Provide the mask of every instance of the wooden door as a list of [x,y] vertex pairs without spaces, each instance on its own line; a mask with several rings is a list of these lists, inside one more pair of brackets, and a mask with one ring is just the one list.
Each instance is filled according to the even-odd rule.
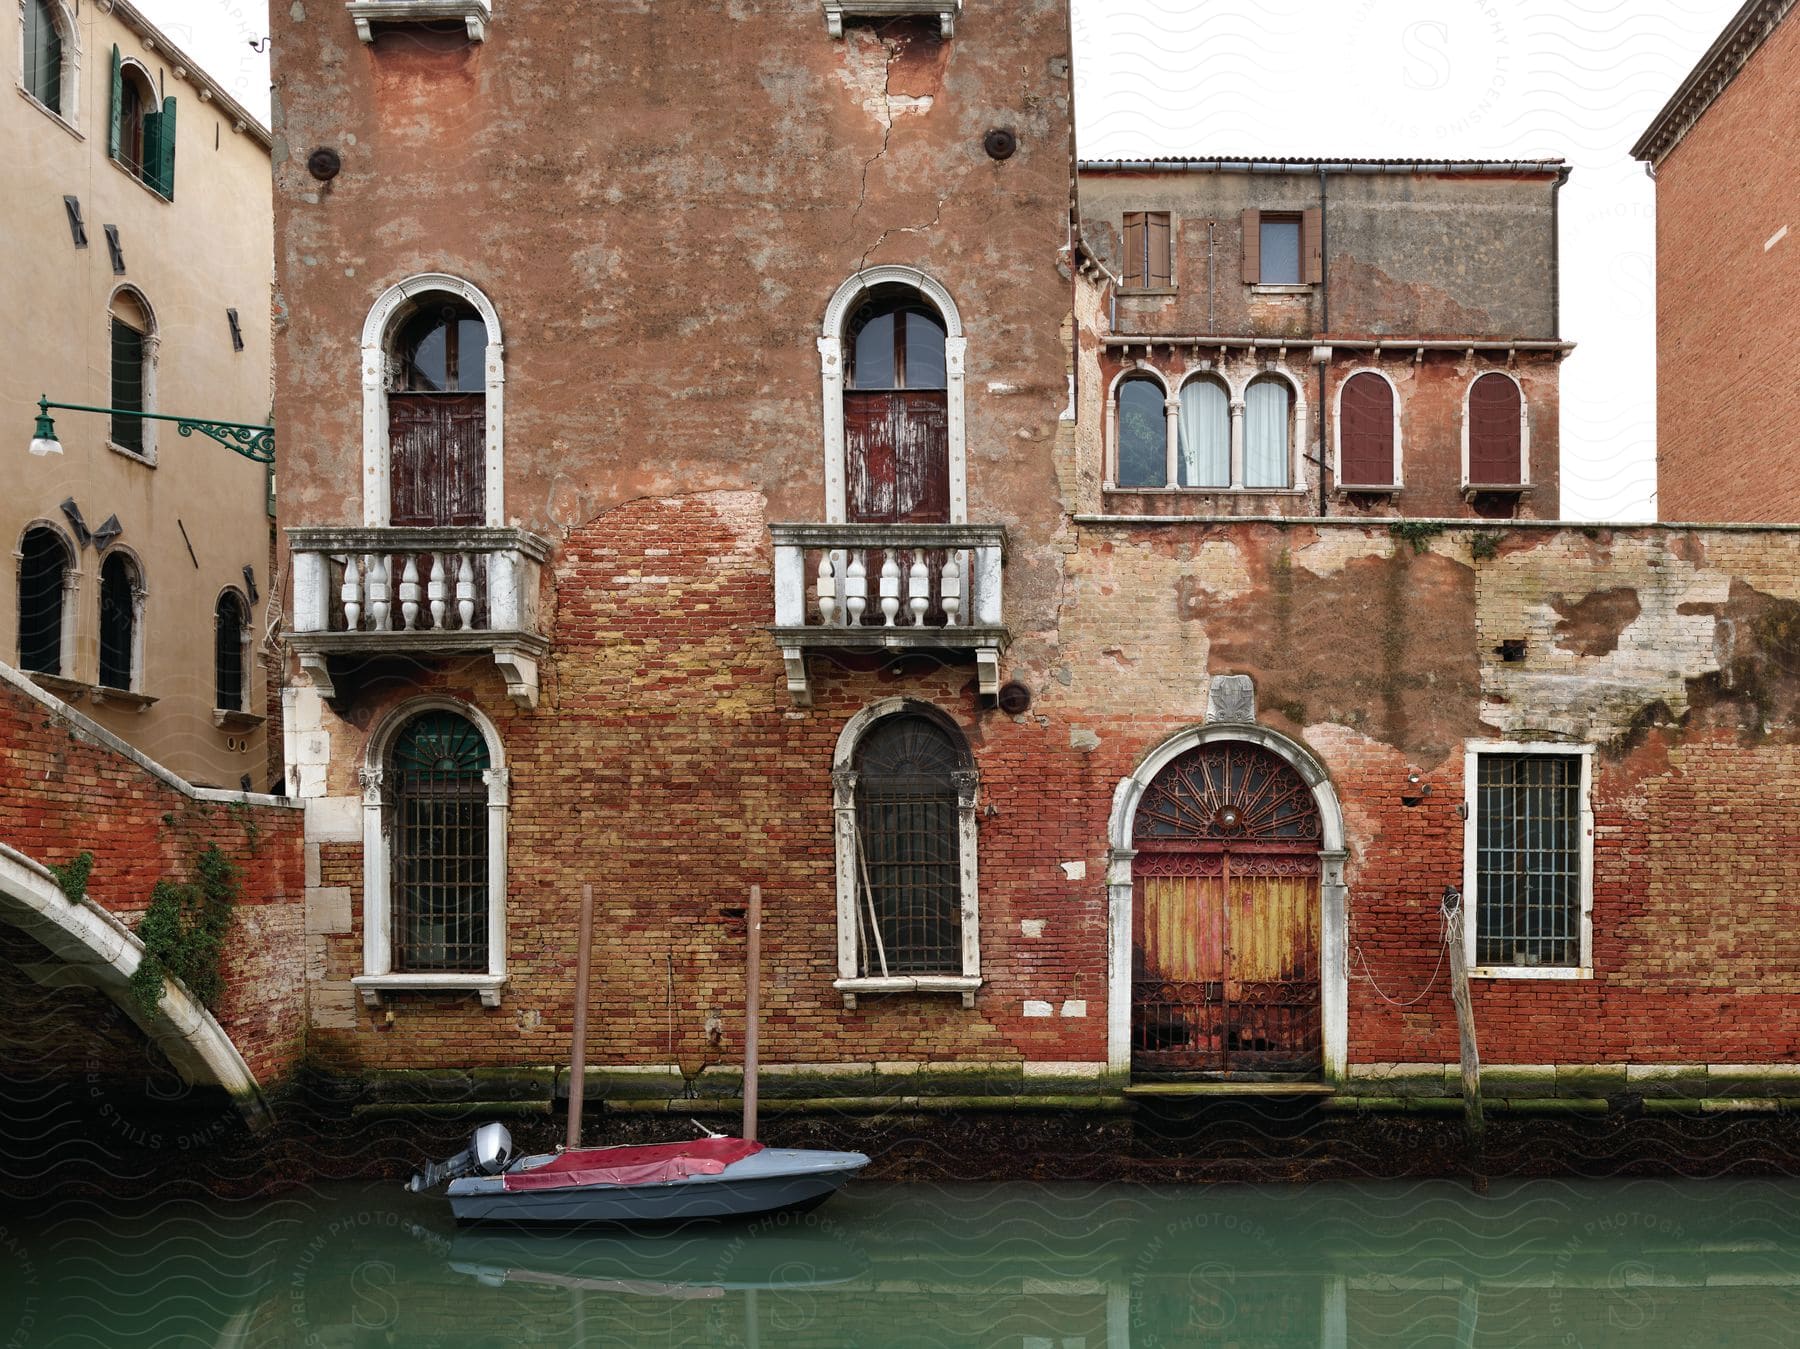
[[891,523],[943,523],[949,521],[949,492],[947,398],[944,390],[847,391],[844,404],[849,519],[854,522]]
[[395,391],[389,392],[390,524],[401,526],[478,525],[485,522],[485,394]]

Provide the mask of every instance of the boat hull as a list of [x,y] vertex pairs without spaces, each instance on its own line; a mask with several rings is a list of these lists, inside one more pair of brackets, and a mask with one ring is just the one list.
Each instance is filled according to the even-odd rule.
[[[812,1207],[828,1198],[868,1162],[863,1154],[767,1149],[715,1173],[658,1183],[619,1185],[583,1185],[527,1190],[506,1190],[501,1177],[459,1179],[448,1187],[453,1214],[458,1223],[563,1226],[598,1224],[636,1225],[745,1218]],[[546,1159],[530,1158],[514,1169],[525,1170]]]

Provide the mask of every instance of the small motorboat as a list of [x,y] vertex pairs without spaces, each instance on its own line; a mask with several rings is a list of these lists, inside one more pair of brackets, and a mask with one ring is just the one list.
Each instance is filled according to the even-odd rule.
[[466,1150],[413,1176],[405,1188],[420,1193],[447,1181],[454,1218],[460,1223],[501,1223],[527,1225],[642,1224],[753,1217],[777,1212],[809,1209],[826,1200],[870,1161],[862,1153],[770,1148],[752,1140],[713,1134],[685,1142],[594,1148],[572,1148],[514,1159],[511,1136],[502,1124],[488,1123],[477,1129]]

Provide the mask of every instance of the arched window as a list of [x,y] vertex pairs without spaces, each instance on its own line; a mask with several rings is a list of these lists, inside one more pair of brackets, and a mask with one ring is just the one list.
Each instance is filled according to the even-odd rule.
[[1469,387],[1465,416],[1466,480],[1467,485],[1518,486],[1528,482],[1527,471],[1524,406],[1520,387],[1507,373],[1487,372],[1475,379]]
[[385,290],[366,318],[362,335],[364,524],[414,526],[504,524],[503,426],[503,349],[497,311],[480,289],[457,277],[435,273],[412,277]]
[[[147,306],[135,291],[123,288],[114,295],[109,312],[112,407],[120,413],[151,411],[151,362],[153,321]],[[144,418],[116,414],[109,419],[111,444],[139,457],[151,457],[152,442],[147,435],[148,422]]]
[[159,101],[154,83],[140,63],[124,60],[116,44],[112,50],[112,90],[109,154],[142,182],[166,198],[173,198],[176,120],[176,100],[172,95]]
[[969,1006],[980,980],[975,851],[976,777],[966,739],[950,720],[930,705],[892,698],[857,715],[840,735],[834,780],[836,794],[839,892],[839,989],[852,1001],[857,992],[960,991]]
[[52,112],[64,117],[66,105],[73,101],[65,98],[65,63],[72,54],[65,49],[74,39],[58,5],[51,0],[25,0],[23,42],[23,84],[27,93]]
[[1162,384],[1150,376],[1131,376],[1120,382],[1117,391],[1117,470],[1116,485],[1121,488],[1159,488],[1167,486],[1167,435],[1166,398]]
[[367,1002],[377,1003],[386,989],[478,991],[484,1004],[497,1007],[505,977],[505,892],[508,779],[495,729],[477,709],[435,698],[409,704],[371,737],[363,770],[363,973],[352,981]]
[[1245,488],[1286,488],[1290,485],[1291,459],[1290,445],[1292,397],[1289,385],[1281,378],[1263,377],[1250,382],[1245,394],[1244,483]]
[[71,617],[66,610],[66,591],[72,576],[73,554],[60,534],[52,528],[40,526],[28,529],[21,542],[18,578],[19,663],[22,670],[50,675],[62,675],[68,644],[64,635]]
[[1338,484],[1350,486],[1392,486],[1398,484],[1397,429],[1396,402],[1391,384],[1381,375],[1369,370],[1353,374],[1340,388],[1338,415],[1339,460]]
[[392,775],[392,969],[397,972],[485,971],[488,963],[487,789],[483,778],[490,765],[485,739],[470,721],[449,711],[433,710],[411,719],[396,738],[388,770]]
[[99,684],[105,688],[134,691],[139,668],[137,656],[140,631],[139,612],[142,593],[141,578],[132,560],[121,552],[111,551],[103,560],[100,571],[99,660]]
[[846,362],[843,401],[849,520],[862,522],[944,523],[950,520],[950,497],[946,331],[942,318],[910,287],[889,285],[876,288],[850,319],[845,332]]
[[1228,391],[1221,381],[1207,376],[1188,381],[1181,389],[1178,419],[1179,486],[1228,488],[1231,484],[1230,399]]
[[248,691],[246,650],[249,636],[247,607],[241,595],[229,589],[220,595],[215,610],[215,709],[230,712],[246,712]]
[[388,392],[390,469],[390,524],[416,526],[481,524],[485,517],[483,497],[485,470],[485,326],[471,304],[435,294],[424,298],[418,309],[397,331],[392,358],[394,381]]

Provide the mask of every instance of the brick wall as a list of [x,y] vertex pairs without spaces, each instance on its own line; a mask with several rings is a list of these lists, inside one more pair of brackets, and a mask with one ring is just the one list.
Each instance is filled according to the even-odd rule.
[[189,876],[193,856],[208,843],[216,843],[236,865],[242,892],[225,954],[227,990],[215,1014],[260,1083],[268,1088],[293,1066],[302,1044],[305,992],[300,958],[301,812],[291,806],[227,800],[222,793],[203,798],[104,738],[91,724],[26,691],[9,670],[0,691],[0,838],[35,861],[64,863],[85,849],[96,857],[87,887],[90,897],[133,926],[142,914],[158,878]]
[[1800,401],[1787,359],[1800,330],[1800,230],[1783,234],[1795,221],[1787,173],[1793,124],[1800,118],[1800,21],[1791,16],[1780,24],[1656,171],[1659,516],[1665,520],[1800,520],[1800,486],[1790,469],[1800,449]]

